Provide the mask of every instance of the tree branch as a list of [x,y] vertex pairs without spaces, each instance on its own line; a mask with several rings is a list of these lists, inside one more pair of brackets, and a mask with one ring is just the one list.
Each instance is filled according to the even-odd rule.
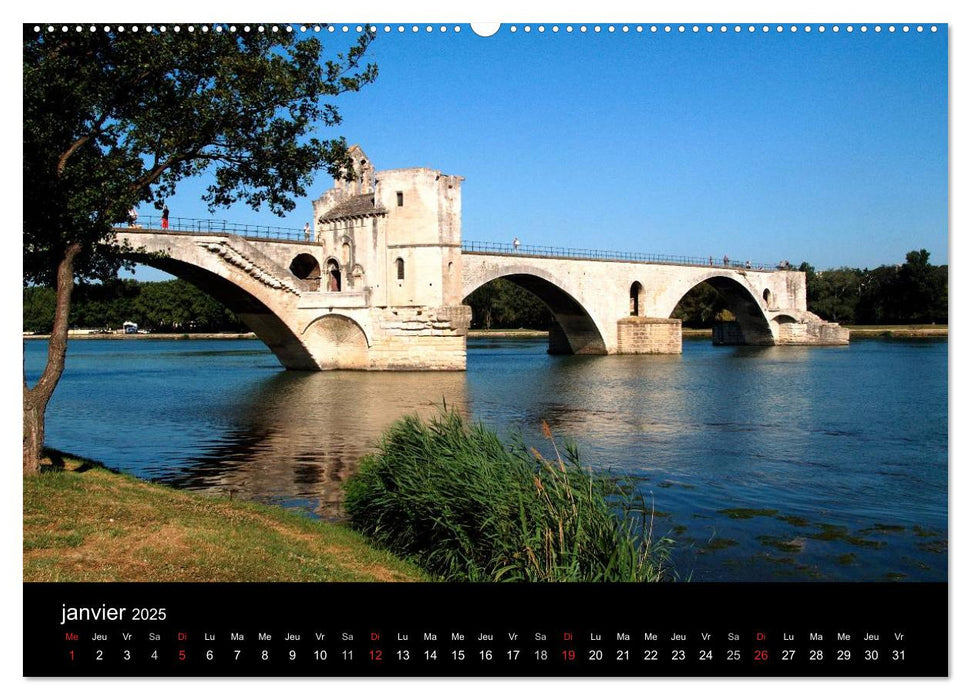
[[135,192],[155,182],[161,174],[174,165],[191,159],[197,157],[199,148],[197,148],[186,152],[174,155],[162,163],[157,165],[147,173],[133,182],[129,187],[130,191]]
[[56,173],[58,177],[62,176],[68,160],[77,150],[94,137],[100,134],[109,113],[105,112],[95,123],[88,133],[78,138],[59,158]]

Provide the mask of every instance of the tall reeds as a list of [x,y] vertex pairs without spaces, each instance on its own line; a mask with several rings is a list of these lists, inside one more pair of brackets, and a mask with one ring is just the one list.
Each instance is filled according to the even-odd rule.
[[608,475],[582,467],[575,445],[565,444],[562,454],[545,422],[544,433],[551,442],[555,458],[547,459],[519,439],[507,447],[494,432],[479,424],[468,424],[456,412],[446,411],[427,422],[411,416],[393,425],[382,438],[379,451],[363,460],[359,472],[347,483],[345,505],[353,526],[390,551],[408,557],[432,573],[454,581],[657,581],[666,577],[667,540],[652,541],[652,518],[640,495]]

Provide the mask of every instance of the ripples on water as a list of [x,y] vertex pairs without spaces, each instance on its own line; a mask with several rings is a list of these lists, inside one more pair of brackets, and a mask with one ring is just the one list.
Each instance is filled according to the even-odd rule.
[[[545,419],[559,438],[578,441],[585,462],[631,477],[655,508],[655,530],[676,538],[675,568],[695,580],[882,580],[947,580],[947,342],[863,340],[841,348],[715,348],[703,341],[685,340],[683,356],[564,357],[547,355],[544,340],[470,340],[467,373],[285,372],[258,341],[158,341],[142,339],[71,342],[67,369],[48,412],[48,443],[142,476],[177,486],[279,504],[328,519],[340,519],[340,486],[392,421],[408,413],[434,414],[443,403],[506,434],[521,432],[532,445],[543,446],[539,425]],[[25,342],[26,364],[31,382],[41,368],[46,344]]]

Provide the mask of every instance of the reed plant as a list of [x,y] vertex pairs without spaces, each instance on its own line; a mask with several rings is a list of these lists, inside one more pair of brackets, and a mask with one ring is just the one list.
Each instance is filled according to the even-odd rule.
[[553,453],[549,459],[517,437],[507,446],[493,431],[480,424],[470,424],[454,411],[445,410],[427,422],[414,416],[400,420],[384,434],[376,454],[365,457],[358,472],[347,482],[345,507],[354,527],[391,552],[411,559],[427,571],[451,581],[531,581],[634,582],[657,581],[669,577],[667,552],[670,540],[652,538],[653,517],[640,494],[606,473],[582,467],[576,445],[558,446],[545,422],[543,428]]

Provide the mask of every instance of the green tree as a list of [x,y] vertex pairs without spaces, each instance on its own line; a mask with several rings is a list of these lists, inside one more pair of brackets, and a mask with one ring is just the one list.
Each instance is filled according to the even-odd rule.
[[860,299],[862,284],[862,273],[858,270],[850,268],[840,268],[814,273],[812,282],[813,300],[809,310],[828,320],[843,323],[850,323],[855,320],[857,307]]
[[907,252],[904,265],[883,265],[872,270],[864,269],[842,268],[817,272],[807,263],[801,263],[799,270],[806,272],[807,302],[809,310],[826,319],[843,323],[873,324],[890,323],[946,323],[948,319],[948,267],[930,265],[930,252],[922,250]]
[[56,295],[55,291],[48,287],[25,287],[23,297],[23,330],[35,333],[49,333],[55,307]]
[[24,285],[45,284],[57,290],[47,364],[33,388],[24,381],[23,472],[37,471],[44,435],[44,412],[64,368],[71,297],[75,280],[112,278],[118,270],[124,252],[114,242],[110,227],[126,221],[127,212],[141,201],[160,205],[185,177],[205,174],[212,179],[204,198],[211,209],[240,202],[281,214],[294,208],[294,196],[303,196],[315,170],[324,167],[333,175],[354,171],[343,139],[322,140],[312,135],[316,128],[340,124],[340,114],[330,98],[359,89],[376,78],[377,66],[361,64],[372,35],[367,33],[334,60],[322,61],[322,46],[316,38],[298,39],[293,31],[183,31],[35,32],[27,25],[23,31],[24,89],[23,141],[24,217]]
[[472,327],[484,329],[499,328],[524,328],[542,330],[549,329],[551,315],[547,305],[532,293],[508,280],[500,278],[483,285],[463,301],[472,308]]
[[908,323],[925,323],[933,320],[931,310],[934,305],[935,299],[941,292],[937,284],[933,266],[929,264],[930,254],[925,248],[920,250],[908,252],[905,257],[906,262],[901,266],[898,275],[898,301],[901,319]]
[[693,328],[711,328],[715,321],[724,319],[727,309],[727,305],[721,294],[709,284],[703,282],[691,289],[681,300],[671,314],[672,318],[682,319],[683,326]]
[[895,266],[887,266],[883,265],[872,270],[862,270],[861,275],[861,286],[860,297],[855,316],[856,323],[865,324],[878,324],[896,320],[896,315],[894,309],[894,299],[897,282],[897,270]]
[[933,290],[933,295],[929,310],[930,320],[934,323],[942,323],[946,324],[949,322],[948,305],[948,265],[942,265],[933,267],[931,275],[930,283]]

